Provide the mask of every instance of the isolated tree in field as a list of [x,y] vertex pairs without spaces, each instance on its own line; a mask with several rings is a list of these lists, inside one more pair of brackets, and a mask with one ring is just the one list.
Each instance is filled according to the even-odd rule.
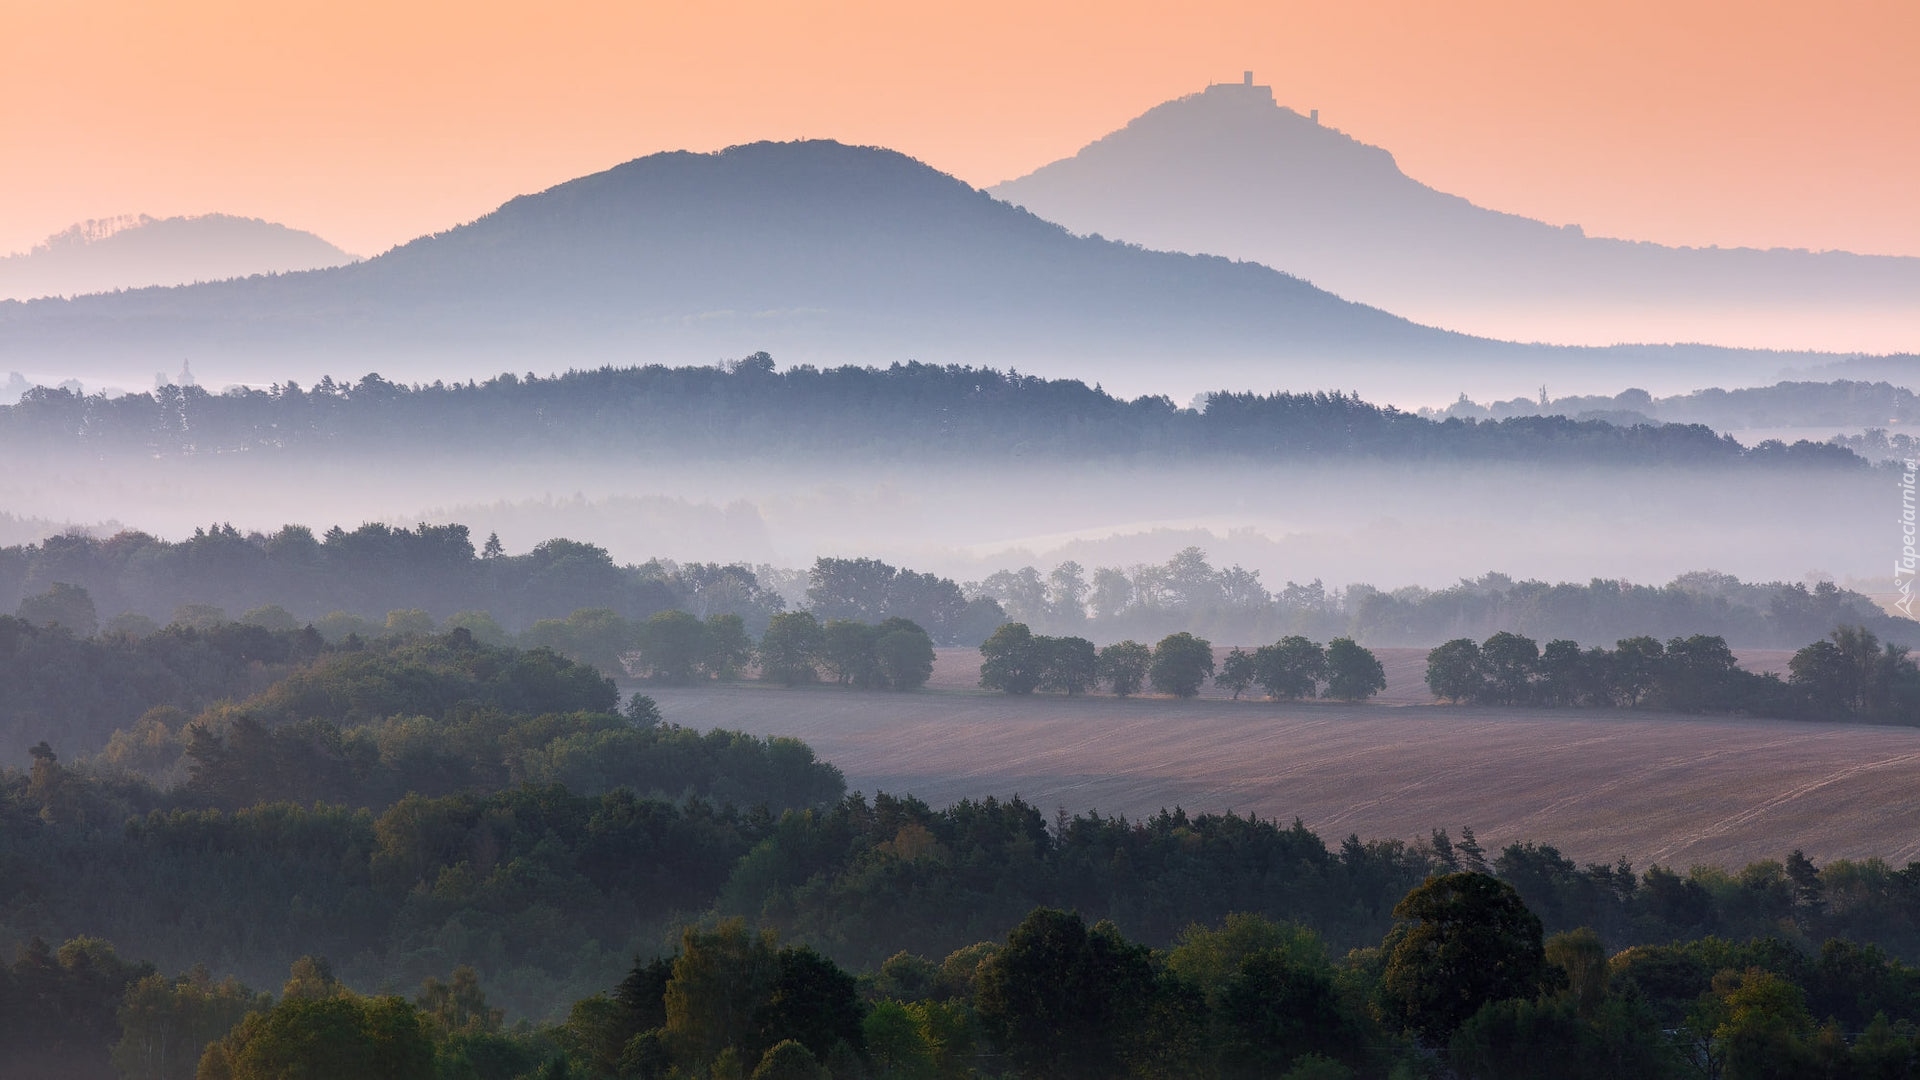
[[1024,623],[1013,622],[1002,625],[979,647],[983,658],[980,680],[981,686],[1017,695],[1031,694],[1038,686],[1044,674],[1042,650],[1029,628]]
[[822,644],[822,629],[813,614],[807,611],[775,613],[756,650],[761,679],[790,686],[818,681],[817,657]]
[[1044,689],[1064,692],[1070,696],[1084,692],[1097,684],[1099,675],[1097,650],[1091,641],[1078,637],[1036,637],[1043,653],[1043,672],[1040,686]]
[[889,618],[880,624],[872,647],[875,665],[884,685],[892,689],[904,691],[917,689],[925,685],[933,672],[935,655],[931,638],[919,625],[905,618]]
[[1489,637],[1480,647],[1481,667],[1486,679],[1486,692],[1497,702],[1510,705],[1526,703],[1531,700],[1533,691],[1532,682],[1540,657],[1537,643],[1532,639],[1502,630]]
[[1426,682],[1435,697],[1457,703],[1476,699],[1481,696],[1484,683],[1479,645],[1471,639],[1461,638],[1448,641],[1429,651]]
[[1183,631],[1168,636],[1155,645],[1149,677],[1156,690],[1181,698],[1195,697],[1215,668],[1210,642]]
[[1261,647],[1255,654],[1256,680],[1272,699],[1290,700],[1317,696],[1320,681],[1326,677],[1326,654],[1320,645],[1301,636],[1289,635],[1273,645]]
[[641,661],[652,680],[671,685],[687,685],[694,682],[706,652],[705,626],[698,618],[684,611],[670,610],[654,614],[643,626],[639,635]]
[[1533,996],[1542,990],[1547,975],[1542,926],[1511,886],[1485,873],[1459,872],[1430,878],[1400,901],[1391,914],[1400,922],[1382,943],[1387,962],[1381,984],[1382,1000],[1393,1018],[1432,1045],[1444,1045],[1460,1025],[1488,1002]]
[[1351,702],[1365,700],[1386,687],[1384,669],[1375,655],[1349,638],[1341,637],[1329,642],[1326,652],[1327,685],[1324,696]]
[[17,609],[18,618],[39,626],[59,626],[77,637],[90,637],[97,631],[98,617],[93,600],[84,587],[57,581],[45,592],[22,600]]
[[1221,665],[1220,675],[1216,679],[1217,684],[1229,690],[1235,700],[1256,681],[1257,673],[1255,655],[1235,646]]
[[1098,668],[1100,677],[1106,680],[1115,695],[1124,698],[1138,693],[1145,684],[1152,661],[1152,650],[1143,644],[1128,640],[1101,649],[1098,655]]

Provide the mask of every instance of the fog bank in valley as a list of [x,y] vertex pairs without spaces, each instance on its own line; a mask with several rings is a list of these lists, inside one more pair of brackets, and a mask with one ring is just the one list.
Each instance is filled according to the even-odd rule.
[[36,522],[113,523],[173,538],[218,521],[269,532],[284,524],[463,523],[480,539],[495,531],[510,552],[559,535],[605,546],[622,563],[652,558],[806,566],[817,555],[871,556],[969,581],[1004,568],[1074,559],[1089,567],[1160,561],[1189,544],[1206,548],[1215,564],[1256,568],[1271,588],[1286,581],[1441,586],[1488,571],[1578,582],[1597,576],[1660,582],[1691,569],[1716,569],[1750,580],[1799,580],[1812,573],[1860,581],[1869,593],[1897,553],[1898,477],[1883,471],[1574,467],[1481,463],[1189,464],[1117,467],[1049,462],[995,466],[549,459],[494,461],[478,447],[399,463],[376,456],[266,458],[242,453],[183,459],[47,460],[0,475],[0,500],[15,516],[10,531],[31,533]]

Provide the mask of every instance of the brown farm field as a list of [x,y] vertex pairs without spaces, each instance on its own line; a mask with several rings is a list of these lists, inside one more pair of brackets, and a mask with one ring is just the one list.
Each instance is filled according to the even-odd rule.
[[[1057,807],[1139,817],[1178,805],[1191,812],[1230,809],[1288,821],[1297,816],[1332,844],[1347,835],[1416,839],[1435,827],[1472,826],[1488,848],[1521,839],[1551,843],[1582,863],[1627,858],[1637,866],[1738,865],[1801,848],[1814,858],[1881,856],[1898,865],[1920,857],[1920,729],[1581,710],[1494,709],[1426,704],[1407,668],[1425,650],[1379,650],[1390,677],[1386,702],[1355,706],[1327,703],[1038,696],[1019,700],[972,689],[972,650],[943,650],[933,687],[909,695],[812,686],[790,690],[754,684],[649,691],[674,723],[799,737],[844,771],[852,790],[911,793],[939,806],[967,797],[1020,795],[1050,814]],[[1742,656],[1751,667],[1773,667],[1780,655]]]

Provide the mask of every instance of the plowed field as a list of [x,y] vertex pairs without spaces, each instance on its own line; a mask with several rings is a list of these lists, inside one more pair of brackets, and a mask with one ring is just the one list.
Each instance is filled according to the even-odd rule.
[[[652,692],[675,723],[798,736],[843,770],[854,790],[911,792],[939,806],[964,797],[1019,794],[1041,807],[1141,816],[1178,805],[1190,811],[1233,809],[1286,820],[1298,816],[1333,844],[1344,836],[1417,838],[1435,826],[1471,825],[1488,847],[1519,839],[1549,842],[1580,861],[1737,865],[1801,848],[1817,860],[1879,855],[1902,866],[1920,850],[1920,729],[1706,718],[1653,713],[1475,708],[1390,702],[1421,700],[1415,650],[1381,650],[1391,684],[1384,703],[1361,705],[1039,696],[1020,700],[963,688],[978,654],[944,650],[933,688],[912,694],[742,685]],[[1781,655],[1749,654],[1748,666],[1774,667]]]

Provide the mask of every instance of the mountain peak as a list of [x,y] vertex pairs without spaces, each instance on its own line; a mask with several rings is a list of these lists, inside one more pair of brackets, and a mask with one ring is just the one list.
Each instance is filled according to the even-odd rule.
[[1279,104],[1248,75],[1239,83],[1217,84],[1154,107],[1074,154],[989,190],[1077,233],[1098,233],[1162,250],[1212,254],[1259,262],[1299,276],[1349,298],[1407,315],[1420,322],[1495,337],[1580,344],[1632,341],[1709,341],[1728,345],[1907,352],[1920,345],[1920,260],[1846,255],[1679,248],[1586,237],[1577,226],[1563,227],[1483,208],[1407,177],[1389,153]]

